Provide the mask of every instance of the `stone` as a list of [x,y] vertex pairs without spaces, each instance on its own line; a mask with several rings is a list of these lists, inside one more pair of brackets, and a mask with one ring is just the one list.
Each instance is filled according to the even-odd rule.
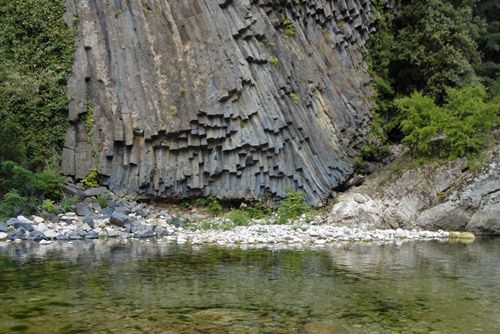
[[45,233],[36,230],[31,232],[30,232],[28,236],[27,237],[28,240],[38,241],[43,240],[48,238],[43,234]]
[[113,212],[110,219],[110,223],[120,226],[125,226],[129,221],[129,219],[128,215],[118,211],[114,211],[116,212]]
[[16,223],[20,223],[20,221],[16,218],[10,218],[6,223],[6,224],[8,227],[11,226],[13,227]]
[[17,230],[12,232],[8,234],[8,239],[11,240],[17,240],[15,239],[25,240],[26,238],[26,231],[22,228],[18,228]]
[[107,233],[107,236],[111,238],[114,238],[118,236],[118,232],[114,229],[110,227],[106,227],[105,229]]
[[13,227],[17,229],[21,228],[25,230],[26,231],[30,232],[34,230],[33,224],[32,223],[18,222],[16,223],[15,223]]
[[94,220],[95,217],[94,214],[89,214],[85,216],[82,222],[82,223],[87,225],[92,228],[94,228],[95,223]]
[[134,233],[134,237],[137,238],[145,238],[154,237],[155,235],[153,228],[150,226],[148,226]]
[[106,187],[100,186],[102,187],[91,188],[84,191],[83,194],[86,197],[90,197],[94,196],[103,195],[108,193],[108,189]]
[[169,234],[167,229],[162,227],[163,226],[157,226],[154,230],[154,232],[157,237],[161,237],[168,236]]
[[53,230],[49,229],[50,230],[47,230],[43,232],[46,238],[49,239],[53,239],[57,237],[58,233]]
[[42,240],[38,243],[41,245],[47,245],[52,243],[52,241],[46,240]]
[[8,238],[8,234],[4,232],[0,232],[0,241],[6,240]]
[[33,222],[36,224],[40,224],[44,222],[45,221],[44,218],[37,216],[33,216]]
[[56,240],[60,240],[64,241],[66,240],[70,240],[69,236],[63,234],[59,234],[58,236],[57,234]]
[[91,227],[87,224],[83,223],[85,224],[80,225],[79,228],[84,231],[87,232],[91,230]]
[[467,232],[461,232],[458,236],[459,239],[468,239],[472,240],[476,238],[475,237],[473,233]]
[[[103,182],[113,191],[139,195],[181,198],[210,194],[228,199],[254,199],[269,193],[281,199],[288,187],[303,192],[309,204],[319,204],[352,173],[355,160],[352,148],[361,144],[369,129],[371,89],[363,55],[365,44],[373,27],[371,7],[368,1],[341,1],[300,1],[291,6],[281,6],[275,1],[225,1],[201,0],[197,2],[171,1],[149,1],[146,6],[153,9],[145,12],[143,2],[133,1],[120,2],[120,16],[103,1],[71,1],[67,15],[78,17],[73,71],[68,81],[69,110],[67,135],[63,151],[62,172],[78,179],[84,178],[92,167],[104,175]],[[283,37],[277,22],[283,14],[293,21],[297,37]],[[88,103],[92,103],[96,128],[89,139],[84,118]],[[272,50],[261,42],[265,37],[273,44]],[[93,159],[93,147],[99,147],[98,156]],[[272,64],[274,58],[279,59],[279,69]],[[145,84],[144,77],[154,84]]]
[[98,237],[99,237],[97,232],[93,231],[89,231],[85,236],[85,239],[98,239]]
[[32,225],[33,223],[34,222],[25,217],[21,215],[19,216],[17,216],[17,220],[21,222],[22,223],[26,224],[30,224]]
[[8,232],[8,227],[6,223],[0,223],[0,232]]
[[417,220],[417,225],[425,229],[436,230],[440,229],[463,230],[472,216],[456,204],[451,202],[444,202],[429,209],[422,212],[420,216]]
[[80,203],[76,206],[76,214],[79,216],[84,216],[95,213],[94,212],[94,211],[91,204],[85,201]]
[[82,238],[86,235],[84,234],[83,236],[79,233],[75,231],[74,231],[72,232],[68,235],[68,238],[71,240],[77,240],[84,239]]
[[500,203],[492,203],[481,208],[476,211],[472,216],[470,220],[467,225],[466,229],[475,233],[491,235],[500,235]]

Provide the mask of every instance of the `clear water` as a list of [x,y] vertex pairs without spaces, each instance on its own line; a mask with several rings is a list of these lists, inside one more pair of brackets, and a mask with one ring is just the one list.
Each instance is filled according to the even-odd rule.
[[500,333],[500,240],[489,239],[468,244],[428,242],[413,242],[400,245],[345,244],[312,250],[249,249],[179,246],[163,243],[125,242],[87,242],[42,246],[30,243],[0,245],[0,333],[312,333]]

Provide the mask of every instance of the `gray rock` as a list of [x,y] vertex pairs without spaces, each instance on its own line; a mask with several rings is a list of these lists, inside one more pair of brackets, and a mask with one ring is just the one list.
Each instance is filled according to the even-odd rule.
[[467,230],[479,234],[500,235],[500,204],[497,203],[493,205],[489,205],[477,210],[471,218],[467,225]]
[[135,206],[132,210],[131,212],[136,214],[144,218],[145,216],[146,218],[146,213],[141,206]]
[[[62,234],[58,235],[57,234],[56,240],[70,240],[69,236]],[[76,236],[80,237],[77,235],[76,235]],[[79,239],[78,237],[77,239]]]
[[107,208],[103,208],[100,213],[103,217],[108,218],[110,218],[113,211],[112,210],[110,207],[105,207]]
[[142,222],[138,220],[136,220],[129,224],[127,224],[128,231],[131,233],[134,233],[142,229],[143,227]]
[[94,220],[95,218],[94,214],[89,214],[85,216],[82,222],[83,224],[87,224],[89,227],[94,228],[94,224],[95,224]]
[[158,237],[162,237],[167,236],[169,235],[168,230],[160,226],[157,226],[154,230],[156,236]]
[[0,241],[4,240],[8,238],[8,234],[4,232],[0,232]]
[[46,238],[48,239],[52,239],[56,238],[58,234],[53,230],[49,230],[51,229],[47,230],[43,232]]
[[17,223],[21,223],[20,222],[17,218],[10,218],[6,223],[7,226],[13,226]]
[[110,227],[106,227],[106,230],[108,237],[113,238],[117,237],[118,236],[118,232],[114,229]]
[[2,222],[1,224],[0,222],[0,232],[8,232],[8,228],[7,224]]
[[76,207],[76,214],[79,216],[84,216],[95,213],[94,212],[94,211],[91,204],[87,202],[81,202],[83,203],[79,203]]
[[[370,79],[364,68],[362,54],[372,26],[371,5],[365,1],[296,1],[285,9],[296,30],[296,38],[286,38],[276,27],[285,7],[278,1],[226,1],[200,0],[196,6],[180,1],[170,1],[164,6],[155,1],[146,2],[153,9],[144,14],[143,2],[125,1],[118,16],[101,1],[73,1],[66,15],[79,17],[73,72],[68,82],[69,107],[68,128],[63,151],[62,173],[81,179],[86,176],[90,168],[96,168],[107,176],[105,182],[114,190],[156,196],[185,197],[207,193],[226,198],[257,198],[268,192],[277,197],[283,197],[287,188],[303,191],[308,201],[317,204],[351,173],[354,163],[352,148],[361,143],[368,130],[370,114]],[[85,128],[86,94],[93,103],[95,120],[103,120],[100,131],[95,131],[92,140],[95,146],[103,148],[96,159],[92,159],[92,148]],[[180,35],[195,38],[188,53],[173,27],[196,17],[196,24],[185,24]],[[271,49],[259,41],[268,38],[274,44]],[[279,68],[270,63],[272,56],[279,58]],[[146,76],[156,83],[145,85],[142,79]],[[100,85],[87,85],[97,81]]]
[[19,239],[24,240],[26,239],[26,231],[22,228],[20,228],[8,234],[8,239],[11,240]]
[[74,232],[75,232],[81,237],[85,237],[87,233],[87,232],[82,229],[83,228],[77,227]]
[[90,197],[94,196],[103,195],[108,193],[108,189],[105,187],[100,186],[102,187],[92,188],[88,189],[83,192],[83,195],[86,197]]
[[129,207],[124,205],[120,205],[122,206],[116,206],[114,209],[115,212],[119,212],[125,214],[129,214],[131,211]]
[[468,213],[454,203],[450,202],[445,202],[422,212],[420,216],[417,220],[417,225],[428,230],[439,230],[439,229],[456,231],[463,230],[469,221],[471,217]]
[[17,220],[21,222],[21,223],[28,224],[33,224],[33,221],[32,221],[25,217],[21,215],[17,217]]
[[154,237],[155,235],[153,228],[150,226],[148,226],[134,233],[134,237],[137,238],[147,238]]
[[90,231],[85,235],[85,239],[98,239],[98,233],[97,233],[94,231]]
[[129,221],[129,216],[121,212],[116,211],[111,215],[110,222],[111,223],[120,226],[125,226]]
[[33,224],[24,222],[17,222],[15,223],[14,223],[13,227],[17,229],[21,228],[25,230],[26,231],[30,232],[34,230]]
[[28,236],[27,237],[28,240],[38,241],[42,240],[46,240],[48,238],[42,232],[38,231],[35,230],[35,231],[30,232]]
[[[86,235],[84,234],[83,236],[78,233],[75,231],[74,231],[72,232],[68,235],[68,238],[71,240],[77,240],[84,239],[82,238]],[[58,237],[56,238],[59,240],[62,240],[58,238],[60,237]]]

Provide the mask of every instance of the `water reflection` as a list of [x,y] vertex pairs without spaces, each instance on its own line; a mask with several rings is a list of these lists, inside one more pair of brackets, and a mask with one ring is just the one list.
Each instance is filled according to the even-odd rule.
[[410,242],[399,245],[353,244],[347,243],[316,249],[284,249],[278,246],[252,249],[178,246],[162,242],[128,241],[107,241],[60,243],[43,246],[34,243],[0,244],[0,332],[51,333],[125,333],[397,333],[401,332],[420,333],[494,333],[500,331],[498,291],[500,287],[500,244],[495,240],[485,240],[466,245],[431,242]]

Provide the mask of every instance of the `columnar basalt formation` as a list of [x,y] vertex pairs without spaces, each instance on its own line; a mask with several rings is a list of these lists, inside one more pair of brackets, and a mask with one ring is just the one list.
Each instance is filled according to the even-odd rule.
[[289,188],[303,192],[310,203],[318,204],[352,173],[353,150],[366,133],[369,120],[369,81],[362,57],[363,48],[370,30],[370,0],[109,0],[103,1],[67,0],[67,20],[76,26],[78,34],[73,73],[67,86],[70,98],[69,123],[63,157],[63,173],[79,178],[85,177],[91,168],[96,168],[111,189],[132,194],[179,198],[208,195],[229,199],[248,199],[268,195],[282,197]]

